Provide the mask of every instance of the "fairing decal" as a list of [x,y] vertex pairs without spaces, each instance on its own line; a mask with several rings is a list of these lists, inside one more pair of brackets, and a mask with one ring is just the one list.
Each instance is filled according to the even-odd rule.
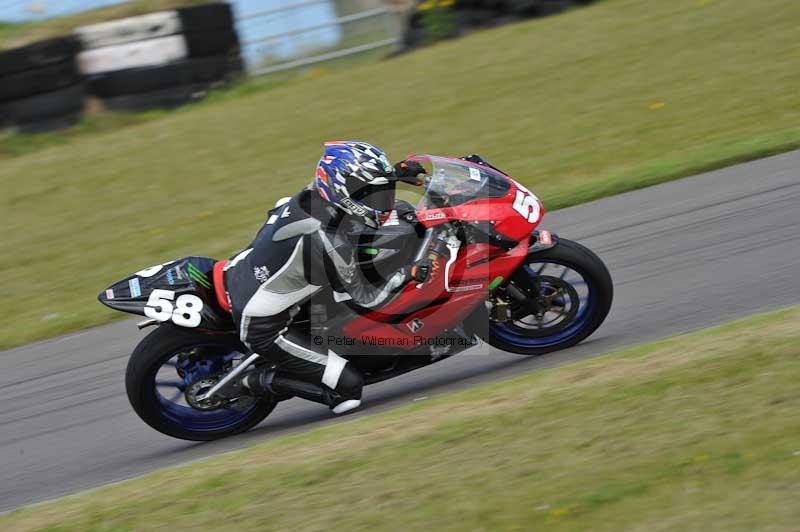
[[216,330],[231,330],[232,321],[228,313],[223,310],[217,300],[214,285],[213,267],[216,261],[212,258],[191,256],[143,269],[113,284],[98,295],[98,301],[115,310],[147,316],[162,322],[170,322],[183,327]]

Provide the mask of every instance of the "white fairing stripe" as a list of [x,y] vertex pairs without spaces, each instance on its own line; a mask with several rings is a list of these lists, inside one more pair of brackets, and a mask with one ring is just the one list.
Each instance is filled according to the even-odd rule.
[[325,370],[322,379],[322,383],[332,389],[335,389],[337,385],[342,372],[347,362],[347,360],[341,357],[331,350],[329,348]]
[[275,344],[286,352],[292,355],[305,360],[322,365],[326,365],[328,357],[322,354],[317,353],[300,345],[290,341],[280,334],[275,340]]

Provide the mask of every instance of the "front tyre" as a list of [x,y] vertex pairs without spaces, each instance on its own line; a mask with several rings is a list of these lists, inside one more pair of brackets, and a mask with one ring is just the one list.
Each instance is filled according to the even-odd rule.
[[[613,297],[613,285],[610,274],[600,258],[589,249],[576,242],[560,238],[554,247],[530,253],[505,286],[495,292],[496,299],[488,305],[508,304],[508,319],[490,321],[486,340],[494,347],[514,353],[532,356],[564,349],[575,345],[590,335],[602,324],[610,309]],[[496,317],[498,313],[489,308],[489,314]]]
[[192,392],[227,371],[247,351],[235,336],[206,334],[165,324],[158,327],[144,338],[135,349],[129,360],[126,373],[126,388],[129,401],[140,418],[153,428],[164,434],[181,439],[197,441],[209,441],[244,432],[258,424],[274,409],[276,402],[271,393],[257,399],[248,396],[225,404],[192,406]]

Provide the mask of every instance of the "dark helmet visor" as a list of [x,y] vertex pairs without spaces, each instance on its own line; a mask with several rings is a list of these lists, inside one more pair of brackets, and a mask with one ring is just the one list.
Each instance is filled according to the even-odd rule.
[[380,185],[371,185],[352,177],[347,177],[347,187],[352,199],[358,201],[371,208],[383,212],[388,212],[393,209],[395,201],[395,194],[396,184],[392,182]]

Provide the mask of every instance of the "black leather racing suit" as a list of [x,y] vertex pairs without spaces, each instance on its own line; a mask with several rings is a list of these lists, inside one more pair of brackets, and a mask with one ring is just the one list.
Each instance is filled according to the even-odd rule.
[[344,291],[359,306],[370,308],[381,306],[408,281],[407,268],[403,268],[380,282],[366,281],[354,263],[356,251],[346,233],[371,230],[357,218],[345,215],[323,200],[315,189],[310,187],[301,191],[285,204],[270,210],[267,221],[247,248],[233,257],[225,269],[224,283],[232,305],[233,317],[241,339],[248,348],[277,365],[281,373],[321,388],[329,393],[310,393],[304,397],[334,406],[338,402],[350,399],[360,399],[363,382],[360,373],[334,352],[313,345],[307,335],[293,334],[289,326],[300,305],[325,287],[333,285],[335,289]]

